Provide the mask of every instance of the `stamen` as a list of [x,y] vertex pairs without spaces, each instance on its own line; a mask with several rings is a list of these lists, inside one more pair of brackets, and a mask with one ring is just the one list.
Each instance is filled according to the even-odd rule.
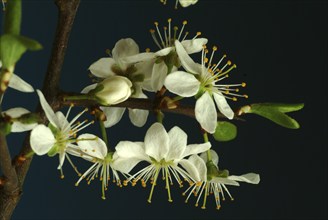
[[154,29],[150,29],[150,32],[153,39],[156,45],[161,49],[162,49],[162,47],[159,43],[157,39],[155,34],[155,30]]
[[158,22],[154,22],[157,32],[160,38],[161,42],[163,46],[164,47],[165,47],[165,43],[164,42],[161,34],[159,30],[158,25],[159,25]]
[[153,194],[154,188],[156,184],[159,172],[159,168],[157,168],[156,171],[152,185],[152,187],[147,201],[150,203],[151,203],[152,196]]
[[169,46],[168,41],[167,31],[167,27],[165,25],[164,27],[165,41],[165,47],[168,47]]
[[183,25],[181,29],[178,37],[177,40],[179,40],[183,32],[184,28],[187,23],[186,19],[184,22],[183,20]]
[[201,32],[197,32],[195,36],[194,36],[192,40],[196,39],[197,37],[201,35]]
[[176,26],[174,26],[174,34],[173,41],[177,40],[176,39],[176,35],[178,30],[178,27]]
[[173,19],[169,18],[168,21],[168,31],[169,45],[172,45],[171,39],[172,41],[171,36],[171,20]]

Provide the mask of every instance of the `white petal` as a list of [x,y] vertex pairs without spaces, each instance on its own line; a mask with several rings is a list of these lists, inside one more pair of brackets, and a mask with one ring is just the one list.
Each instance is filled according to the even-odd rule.
[[155,91],[159,91],[163,86],[165,79],[166,78],[168,69],[165,63],[163,62],[159,62],[161,63],[155,63],[153,67],[152,74],[151,82],[151,86],[154,92]]
[[156,160],[156,161],[160,161],[166,157],[169,150],[169,137],[165,129],[162,124],[158,123],[154,123],[148,130],[145,136],[145,153]]
[[103,159],[107,156],[107,147],[104,141],[95,135],[86,133],[87,134],[83,134],[78,137],[78,143],[77,141],[78,146],[84,154],[86,154],[96,158]]
[[214,177],[210,182],[218,183],[222,184],[229,185],[239,186],[240,184],[237,182],[233,180],[227,179],[229,178]]
[[33,151],[38,155],[43,155],[47,153],[54,145],[56,141],[54,136],[50,129],[44,125],[37,125],[32,131],[30,137],[30,144]]
[[65,129],[67,133],[70,129],[70,126],[68,121],[67,120],[65,116],[62,112],[58,111],[57,113],[56,111],[56,116],[58,120],[59,124],[59,129],[65,132]]
[[128,173],[142,160],[135,158],[121,158],[119,157],[112,162],[111,167],[114,169],[119,171],[123,173]]
[[[210,150],[212,161],[215,166],[218,167],[219,157],[217,153],[213,150]],[[200,156],[205,162],[206,164],[207,160],[207,152],[205,152],[200,155]]]
[[167,89],[171,92],[180,96],[185,97],[191,97],[197,94],[197,93],[199,89],[200,83],[195,77],[195,76],[189,73],[181,71],[177,71],[170,74],[166,77],[164,84]]
[[167,157],[166,156],[166,161],[175,160],[179,160],[183,158],[182,155],[184,152],[187,145],[187,135],[183,130],[176,126],[175,126],[168,132],[169,140],[169,149]]
[[104,124],[106,128],[111,127],[118,123],[121,119],[124,113],[126,108],[112,107],[101,107],[102,110],[106,116],[107,120],[104,123]]
[[183,158],[190,155],[197,154],[207,151],[211,147],[211,143],[209,142],[205,143],[199,144],[194,144],[188,145],[185,149],[185,150],[182,155]]
[[116,74],[112,71],[112,67],[116,64],[116,61],[112,58],[102,58],[92,64],[89,68],[92,74],[100,78],[107,78],[107,77],[115,75]]
[[[14,121],[11,127],[11,132],[22,132],[26,131],[31,130],[36,126],[37,126],[37,123],[25,124],[22,123],[18,121]],[[31,112],[27,110],[27,109],[19,107],[15,107],[17,108],[12,108],[7,110],[4,112],[3,113],[11,117],[12,118],[18,118],[23,115]]]
[[183,46],[180,42],[176,40],[175,43],[176,51],[180,60],[182,65],[185,69],[187,71],[194,74],[198,74],[198,76],[201,72],[201,69],[199,64],[195,63],[188,54]]
[[124,58],[130,56],[135,55],[139,53],[139,48],[135,41],[134,40],[130,38],[125,38],[127,39],[122,39],[117,42],[114,47],[112,51],[112,55],[115,60]]
[[163,49],[162,49],[156,52],[155,55],[159,57],[168,55],[170,52],[174,50],[174,47],[168,47]]
[[229,119],[233,119],[234,115],[234,113],[228,104],[225,98],[221,93],[217,94],[218,93],[213,93],[213,96],[217,106],[220,112],[224,115]]
[[116,150],[117,155],[121,158],[136,158],[140,160],[149,160],[149,158],[146,154],[145,152],[144,145],[141,141],[141,143],[128,141],[120,141],[115,148]]
[[213,100],[207,91],[196,101],[195,109],[195,113],[196,119],[200,124],[203,129],[210,133],[214,133],[216,128],[217,122],[217,114],[215,106]]
[[92,84],[84,88],[81,92],[83,94],[85,94],[90,93],[88,92],[96,88],[97,87],[97,83],[93,84]]
[[207,179],[207,168],[205,163],[200,157],[196,155],[191,155],[188,160],[183,159],[178,163],[181,164],[195,181],[206,181]]
[[24,92],[34,92],[34,90],[32,86],[18,76],[14,74],[13,73],[9,82],[8,86],[19,91]]
[[134,109],[129,109],[129,117],[133,125],[137,126],[138,127],[142,127],[146,123],[149,113],[149,111],[148,110]]
[[247,173],[249,174],[245,174],[240,176],[236,176],[232,175],[227,178],[232,180],[245,182],[253,184],[258,184],[260,181],[260,176],[258,174],[252,173]]
[[156,54],[151,52],[143,52],[145,53],[141,53],[134,55],[122,58],[121,61],[125,63],[136,63],[144,61],[148,61],[149,60],[154,59],[156,58]]
[[197,0],[179,0],[180,3],[182,7],[187,7],[191,5],[192,4],[193,5],[197,3],[199,1]]
[[59,166],[57,168],[59,171],[61,169],[65,161],[65,157],[66,155],[65,151],[60,153],[59,154]]
[[40,90],[37,90],[37,93],[39,97],[40,103],[46,115],[46,116],[51,124],[57,128],[61,127],[59,125],[58,119],[55,114],[53,110],[48,103],[43,94]]
[[181,43],[188,54],[191,54],[196,53],[202,51],[203,47],[203,45],[207,44],[208,40],[205,38],[196,38],[198,39],[189,40],[185,40],[181,42]]

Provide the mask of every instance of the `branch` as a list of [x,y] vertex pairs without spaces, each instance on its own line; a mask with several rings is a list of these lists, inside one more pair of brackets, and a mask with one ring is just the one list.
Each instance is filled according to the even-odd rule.
[[[52,50],[52,54],[49,63],[42,90],[49,103],[53,109],[57,109],[60,105],[58,102],[57,95],[59,91],[59,87],[60,77],[70,33],[74,20],[80,1],[81,0],[55,0],[59,12],[57,28]],[[15,184],[7,184],[9,185],[13,185],[11,190],[7,192],[3,187],[0,187],[0,220],[10,219],[12,214],[20,199],[22,187],[32,159],[33,158],[24,158],[22,155],[25,155],[31,151],[31,148],[29,142],[29,136],[28,134],[21,149],[20,154],[21,156],[17,156],[13,161],[13,165],[17,174],[16,180],[17,182],[16,186],[19,190],[14,189]],[[8,161],[8,156],[9,152],[7,146],[2,143],[5,143],[4,137],[0,134],[0,141],[1,147],[0,156],[7,158],[4,166],[1,164],[2,169],[10,167],[11,161]],[[42,111],[39,105],[36,112],[41,113]],[[44,123],[47,120],[43,114],[42,118]],[[16,190],[20,193],[13,194]],[[8,171],[4,171],[5,176]]]
[[73,24],[80,0],[54,0],[58,8],[59,12],[57,27],[55,37],[53,44],[52,52],[48,67],[47,73],[44,82],[42,91],[50,104],[56,96],[59,90],[59,85],[61,73],[67,47],[71,29]]

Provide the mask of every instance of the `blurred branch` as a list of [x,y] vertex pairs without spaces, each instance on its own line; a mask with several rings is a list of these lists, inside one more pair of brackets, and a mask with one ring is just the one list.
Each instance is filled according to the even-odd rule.
[[[49,103],[53,109],[57,109],[60,105],[57,99],[57,95],[59,91],[59,85],[61,73],[71,29],[73,24],[80,0],[55,0],[58,10],[58,20],[57,27],[50,60],[49,63],[42,90]],[[13,165],[17,174],[16,180],[17,184],[8,184],[11,187],[6,190],[2,187],[0,187],[0,220],[7,220],[11,218],[13,212],[19,201],[23,184],[31,162],[32,158],[24,158],[24,156],[32,150],[29,143],[29,133],[24,142],[19,156],[13,159]],[[3,135],[0,136],[1,146],[1,150],[0,155],[7,156],[1,152],[5,149],[9,152],[7,146],[3,144]],[[42,111],[39,106],[36,113],[41,113]],[[7,161],[7,157],[5,167],[9,167],[7,163],[11,163],[11,161]],[[46,119],[43,115],[43,122],[46,122]],[[8,177],[6,177],[4,181],[7,181]],[[4,175],[6,176],[5,170]]]

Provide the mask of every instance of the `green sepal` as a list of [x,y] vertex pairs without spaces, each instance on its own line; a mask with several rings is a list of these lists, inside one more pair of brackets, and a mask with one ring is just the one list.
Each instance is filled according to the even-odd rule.
[[15,65],[16,62],[21,58],[22,54],[26,52],[26,50],[30,50],[33,51],[42,49],[42,48],[41,44],[34,40],[30,39],[26,37],[10,34],[5,34],[0,37],[0,59],[2,63],[4,69],[8,69]]
[[86,94],[90,95],[94,95],[99,92],[103,90],[104,89],[104,85],[98,83],[96,87],[97,88],[95,88],[91,90]]
[[216,177],[227,178],[229,175],[229,171],[225,169],[223,170],[219,170],[218,172],[218,176]]
[[4,135],[7,135],[11,133],[12,124],[7,122],[2,121],[1,123],[0,121],[0,133]]
[[51,131],[56,138],[56,134],[57,135],[59,131],[58,128],[57,128],[53,125],[50,123],[49,122],[48,126]]
[[23,124],[31,124],[41,122],[41,119],[39,115],[35,113],[29,113],[22,115],[18,118],[15,120],[18,121]]
[[58,150],[59,148],[57,144],[56,144],[48,151],[47,155],[50,157],[51,157],[55,156],[58,152]]
[[303,108],[304,104],[292,104],[270,103],[260,103],[258,104],[253,104],[248,107],[250,107],[246,113],[251,113],[259,115],[270,120],[283,127],[291,129],[296,129],[300,128],[300,126],[298,122],[294,119],[284,113],[290,112],[297,111]]
[[225,121],[219,121],[217,124],[215,132],[213,135],[214,139],[218,141],[224,142],[232,140],[237,137],[237,127],[233,124],[229,122]]

